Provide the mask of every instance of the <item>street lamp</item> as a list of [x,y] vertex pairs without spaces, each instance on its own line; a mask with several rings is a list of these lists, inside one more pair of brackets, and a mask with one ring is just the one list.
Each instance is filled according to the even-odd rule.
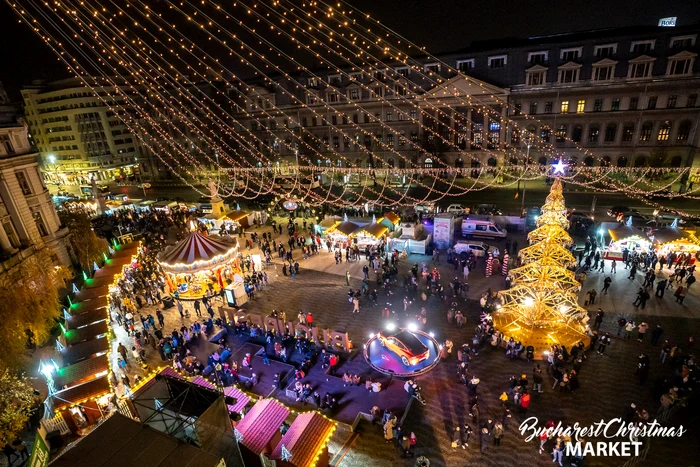
[[60,186],[59,181],[58,172],[58,168],[56,163],[56,159],[55,155],[49,153],[48,158],[49,162],[54,166],[54,169],[56,181],[55,182],[58,188]]

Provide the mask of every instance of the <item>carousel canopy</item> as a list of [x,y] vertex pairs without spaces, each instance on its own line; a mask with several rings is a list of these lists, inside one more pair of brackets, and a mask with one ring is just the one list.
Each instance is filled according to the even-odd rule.
[[238,250],[238,245],[235,239],[226,239],[216,235],[205,236],[198,232],[191,232],[186,238],[175,245],[167,249],[158,256],[158,261],[163,269],[167,272],[178,273],[193,273],[207,270],[224,263],[234,257]]
[[688,243],[697,244],[697,238],[690,232],[674,228],[663,228],[654,231],[652,236],[654,244],[679,243]]
[[333,228],[329,229],[329,232],[333,231],[337,231],[347,236],[358,230],[358,225],[352,222],[344,221]]
[[636,228],[623,224],[614,229],[609,229],[609,233],[613,241],[616,242],[635,237],[648,241],[647,237],[644,232]]

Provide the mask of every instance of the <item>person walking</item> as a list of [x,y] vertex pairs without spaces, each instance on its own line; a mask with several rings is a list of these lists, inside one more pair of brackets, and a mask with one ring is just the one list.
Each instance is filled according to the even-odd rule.
[[611,340],[609,333],[607,333],[598,340],[599,344],[597,353],[600,355],[603,355],[607,346],[610,344]]
[[678,303],[682,304],[684,299],[685,299],[686,293],[686,292],[685,288],[681,285],[679,285],[674,293],[674,295],[676,298],[676,303]]
[[599,308],[596,315],[594,322],[593,328],[595,329],[599,329],[602,323],[605,313],[601,308]]
[[604,280],[604,284],[601,293],[603,294],[607,294],[607,293],[612,281],[611,277],[607,276]]
[[355,297],[353,299],[353,315],[354,313],[358,313],[360,312],[359,303],[359,298]]
[[639,342],[643,342],[645,334],[648,328],[648,324],[646,322],[642,322],[638,327],[637,329],[638,333],[638,340]]
[[611,263],[611,273],[616,274],[616,264],[617,264],[616,260],[613,259]]
[[666,287],[667,287],[668,281],[667,279],[662,279],[657,283],[655,296],[661,298],[663,298]]
[[652,345],[656,345],[664,331],[660,324],[657,324],[655,328],[653,329],[652,334],[651,343]]
[[201,311],[201,304],[199,300],[200,299],[198,299],[194,301],[194,309],[197,316],[200,317],[202,316]]
[[481,432],[481,451],[483,454],[487,450],[490,443],[490,434],[488,428],[484,427]]
[[493,429],[492,433],[494,440],[494,446],[500,446],[500,442],[502,437],[503,437],[504,431],[502,424],[500,422],[496,422]]

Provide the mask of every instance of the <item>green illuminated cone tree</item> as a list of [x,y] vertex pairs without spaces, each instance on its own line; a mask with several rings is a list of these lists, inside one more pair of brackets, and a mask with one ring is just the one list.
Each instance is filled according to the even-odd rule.
[[556,179],[536,222],[537,228],[528,235],[530,245],[519,253],[522,265],[510,271],[511,288],[499,293],[501,305],[493,314],[494,325],[497,330],[503,333],[506,340],[511,338],[535,349],[535,358],[540,359],[552,344],[565,345],[569,348],[581,341],[587,344],[590,340],[584,331],[588,318],[586,310],[578,306],[578,293],[582,285],[575,279],[575,273],[568,268],[575,264],[575,259],[567,247],[574,243],[566,231],[569,225],[560,180]]

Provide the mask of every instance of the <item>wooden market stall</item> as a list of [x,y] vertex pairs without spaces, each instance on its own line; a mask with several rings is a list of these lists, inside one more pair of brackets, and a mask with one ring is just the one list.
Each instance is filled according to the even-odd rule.
[[362,248],[366,246],[373,246],[379,244],[389,231],[389,227],[381,223],[372,223],[356,230],[351,236],[356,243]]
[[671,227],[654,230],[650,236],[654,248],[658,256],[668,256],[674,252],[678,258],[681,254],[690,254],[690,264],[694,263],[697,255],[700,250],[700,241],[692,231],[683,230]]
[[651,243],[649,239],[643,231],[632,226],[628,224],[623,224],[614,229],[609,229],[611,241],[606,251],[605,258],[619,260],[623,259],[623,251],[626,249],[631,253],[635,251],[641,253],[650,251]]

